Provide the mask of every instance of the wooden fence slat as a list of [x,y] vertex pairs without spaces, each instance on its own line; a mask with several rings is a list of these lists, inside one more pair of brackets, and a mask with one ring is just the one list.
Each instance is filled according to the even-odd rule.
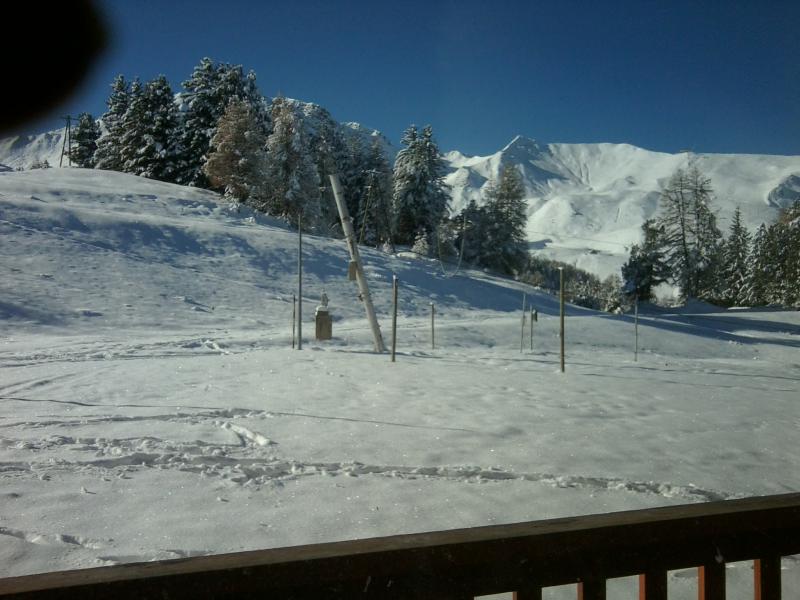
[[644,574],[639,574],[639,600],[667,600],[667,592],[668,588],[667,579],[667,570],[658,570],[656,571],[650,571]]
[[780,600],[781,596],[781,560],[779,556],[772,556],[754,560],[754,582],[755,600]]
[[698,568],[698,600],[725,600],[726,592],[725,563],[712,562]]

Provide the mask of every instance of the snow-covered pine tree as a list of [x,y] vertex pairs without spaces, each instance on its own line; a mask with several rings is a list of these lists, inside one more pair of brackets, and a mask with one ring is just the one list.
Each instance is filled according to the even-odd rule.
[[206,56],[195,69],[190,78],[183,83],[185,92],[181,94],[181,101],[184,106],[184,117],[181,127],[179,144],[182,153],[177,180],[182,184],[203,187],[209,185],[202,168],[210,151],[209,146],[217,124],[229,102],[234,99],[242,100],[250,104],[258,121],[263,121],[264,134],[267,130],[267,119],[263,98],[258,92],[255,82],[255,75],[251,72],[244,76],[241,65],[217,64]]
[[263,192],[263,180],[266,167],[266,153],[264,149],[266,138],[251,107],[245,102],[240,100],[233,100],[228,106],[218,124],[211,144],[214,149],[203,168],[212,186],[224,192],[225,196],[239,202],[260,207],[256,197]]
[[144,87],[136,77],[131,83],[129,88],[127,109],[117,124],[116,128],[119,138],[118,146],[119,160],[119,170],[127,173],[140,174],[142,169],[139,163],[142,148],[144,147],[148,115],[148,108],[144,93]]
[[364,206],[358,208],[362,218],[360,231],[363,231],[363,241],[368,244],[378,244],[382,242],[387,242],[393,247],[393,239],[391,225],[393,221],[391,201],[392,197],[392,171],[384,149],[379,139],[375,136],[368,151],[365,165],[364,190],[362,195]]
[[743,303],[749,306],[762,306],[767,304],[767,295],[771,282],[770,273],[772,269],[771,245],[769,237],[769,230],[763,222],[757,230],[753,238],[751,249],[748,257],[747,272],[747,279],[744,286],[745,294],[745,299]]
[[662,249],[662,239],[663,231],[656,226],[652,220],[646,220],[642,226],[643,240],[641,244],[632,244],[629,258],[622,268],[623,289],[628,294],[632,294],[642,301],[649,301],[653,299],[653,288],[669,279],[669,271],[664,261],[664,255]]
[[320,186],[319,175],[301,125],[290,103],[283,97],[273,99],[270,116],[274,129],[267,139],[266,148],[265,192],[262,203],[264,211],[287,219],[291,223],[296,225],[301,214],[304,229],[316,229],[320,224]]
[[118,75],[111,84],[112,91],[107,101],[108,109],[101,118],[101,130],[105,130],[97,143],[97,149],[95,153],[95,168],[107,170],[122,171],[122,162],[120,156],[121,128],[121,122],[129,103],[129,85],[123,75]]
[[660,194],[661,213],[656,225],[664,231],[665,260],[670,270],[673,282],[678,285],[684,298],[695,297],[711,298],[717,293],[716,262],[719,256],[719,242],[721,234],[716,226],[716,218],[710,207],[713,193],[709,180],[697,168],[687,171],[678,168]]
[[405,147],[399,152],[395,163],[394,175],[393,205],[395,216],[395,228],[396,241],[400,243],[412,243],[419,229],[433,231],[447,212],[448,198],[446,186],[444,182],[445,166],[433,137],[432,128],[427,125],[420,134],[413,124],[406,131],[401,141]]
[[455,244],[459,249],[463,247],[463,260],[472,264],[479,264],[483,251],[483,242],[486,236],[486,227],[488,223],[484,207],[479,207],[473,198],[459,215],[458,220],[461,224],[461,228],[455,240]]
[[69,150],[70,160],[75,166],[85,168],[93,168],[95,165],[95,153],[97,149],[97,142],[100,137],[101,133],[100,127],[90,113],[84,112],[78,116],[77,123],[71,133],[71,146]]
[[412,252],[424,257],[429,257],[431,254],[431,248],[429,240],[429,233],[424,229],[420,229],[415,236],[414,242],[411,248]]
[[161,75],[142,86],[136,81],[131,85],[129,106],[121,122],[121,146],[120,153],[123,171],[149,178],[163,181],[174,182],[177,174],[178,152],[176,148],[176,142],[178,127],[178,112],[170,85],[166,78]]
[[524,201],[525,191],[519,171],[513,166],[502,167],[497,182],[489,185],[486,195],[487,200],[484,211],[485,225],[481,256],[478,262],[483,266],[508,274],[518,273],[525,266],[527,259],[527,240],[525,228],[527,222],[526,205]]
[[777,221],[771,228],[773,243],[773,255],[775,259],[775,266],[772,291],[770,298],[771,302],[786,307],[800,307],[800,242],[800,201],[796,201],[793,206],[781,211]]
[[750,254],[751,235],[741,221],[741,210],[737,207],[733,216],[728,237],[723,244],[722,257],[722,264],[720,270],[720,274],[722,294],[722,300],[731,305],[743,305],[747,303],[748,258]]

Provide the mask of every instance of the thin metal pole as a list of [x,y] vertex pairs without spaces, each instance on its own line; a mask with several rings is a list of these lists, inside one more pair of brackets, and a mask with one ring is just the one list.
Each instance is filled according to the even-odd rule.
[[380,353],[385,350],[384,344],[372,301],[367,280],[364,274],[352,224],[352,220],[349,215],[340,181],[338,175],[329,175],[334,196],[351,258],[356,264],[356,278],[359,289],[360,297],[364,304],[369,324],[373,335],[375,351]]
[[433,302],[430,303],[431,313],[431,349],[435,349],[435,306]]
[[559,267],[560,277],[560,369],[563,374],[565,371],[565,333],[564,318],[565,314],[564,295],[564,288],[563,267]]
[[293,294],[293,300],[292,323],[292,349],[296,348],[295,347],[296,339],[296,311],[297,301],[296,296],[297,295]]
[[391,358],[391,362],[395,362],[397,331],[397,314],[398,292],[398,279],[395,274],[393,277],[393,302],[392,325],[392,335]]
[[303,268],[302,257],[302,215],[298,215],[298,292],[297,296],[298,300],[297,319],[297,330],[298,334],[297,347],[298,350],[302,350],[302,272]]
[[530,322],[530,350],[532,353],[534,348],[533,343],[533,333],[534,329],[533,325],[534,321],[534,310],[531,304],[530,309],[530,316],[529,314]]
[[525,315],[526,307],[526,295],[527,294],[523,293],[522,309],[521,328],[520,349],[520,353],[523,353],[524,347],[524,337],[525,329],[526,313]]
[[68,160],[68,165],[71,169],[71,116],[67,115],[67,144],[68,150],[67,154]]
[[638,314],[638,293],[635,299],[635,354],[634,361],[638,363],[638,325],[639,321]]

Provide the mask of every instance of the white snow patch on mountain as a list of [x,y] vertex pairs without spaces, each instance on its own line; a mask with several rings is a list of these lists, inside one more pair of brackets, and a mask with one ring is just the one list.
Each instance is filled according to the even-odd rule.
[[505,148],[489,156],[466,156],[456,151],[443,155],[451,168],[446,180],[452,190],[452,210],[457,213],[473,199],[480,205],[489,181],[496,180],[502,167],[514,166],[521,171],[527,195],[529,247],[532,251],[570,263],[603,277],[619,270],[627,255],[629,246],[639,241],[641,224],[659,213],[659,191],[677,169],[695,166],[710,179],[715,192],[715,207],[720,228],[725,232],[736,206],[740,207],[744,223],[753,231],[763,222],[773,223],[780,208],[785,207],[800,196],[800,156],[669,153],[654,152],[626,144],[544,144],[518,135]]

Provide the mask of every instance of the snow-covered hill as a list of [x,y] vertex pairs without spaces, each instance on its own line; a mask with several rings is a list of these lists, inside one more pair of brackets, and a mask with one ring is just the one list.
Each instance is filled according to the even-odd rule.
[[[721,229],[725,232],[735,208],[740,206],[744,223],[753,231],[763,222],[772,223],[781,209],[800,197],[800,156],[667,153],[654,152],[626,144],[543,144],[519,135],[503,149],[489,156],[466,156],[456,151],[446,153],[445,158],[450,170],[447,179],[452,195],[451,210],[458,213],[472,198],[481,204],[486,186],[504,166],[515,165],[522,171],[527,192],[529,246],[531,251],[572,264],[603,277],[619,271],[631,244],[639,241],[641,222],[658,214],[659,190],[676,169],[696,166],[711,179],[716,196],[716,208]],[[52,167],[59,164],[63,129],[38,135],[0,140],[0,163],[13,168],[29,168],[33,163],[47,160]],[[356,123],[339,123],[320,105],[291,100],[308,133],[312,137],[325,128],[337,129],[345,139],[358,137],[365,149],[377,137],[392,160],[397,149],[379,132]]]
[[[55,169],[0,173],[0,560],[3,576],[399,533],[452,528],[800,490],[797,435],[800,328],[799,314],[765,310],[716,312],[696,305],[677,313],[642,306],[639,361],[632,360],[632,318],[567,307],[567,373],[559,373],[558,307],[555,299],[517,282],[468,271],[453,273],[432,261],[362,249],[366,270],[387,343],[393,274],[401,280],[396,363],[372,351],[371,338],[354,283],[347,279],[348,256],[342,240],[304,236],[304,351],[291,350],[292,293],[296,291],[297,235],[279,222],[229,206],[213,193],[106,171]],[[323,290],[330,297],[334,340],[313,342],[313,311]],[[528,326],[521,353],[519,309],[524,292],[539,312],[531,351]],[[670,595],[679,599],[696,597],[695,571],[670,572]],[[752,568],[740,565],[728,570],[730,591],[752,589]],[[609,582],[609,597],[632,597],[630,581]],[[800,568],[789,560],[782,575],[789,586],[800,587]],[[436,304],[436,349],[429,337],[430,301]]]
[[452,187],[452,207],[458,211],[472,199],[480,203],[486,185],[506,166],[517,166],[522,172],[527,193],[528,213],[528,236],[531,250],[575,265],[602,276],[618,272],[627,255],[626,247],[640,240],[641,222],[658,214],[659,191],[676,169],[695,166],[711,179],[720,228],[726,233],[730,218],[737,206],[741,208],[744,223],[753,230],[763,222],[773,223],[779,210],[800,197],[800,156],[668,153],[654,152],[626,144],[544,144],[519,136],[494,155],[469,157],[456,152],[447,153],[446,158],[452,170],[446,180]]

